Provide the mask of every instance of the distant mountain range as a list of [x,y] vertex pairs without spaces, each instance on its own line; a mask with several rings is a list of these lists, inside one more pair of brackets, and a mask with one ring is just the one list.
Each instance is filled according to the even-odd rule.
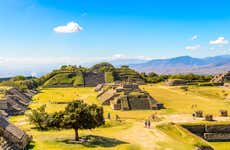
[[203,58],[195,58],[188,56],[184,56],[167,59],[160,59],[152,60],[142,63],[134,64],[130,64],[129,66],[134,69],[140,72],[154,72],[160,74],[172,74],[185,73],[206,74],[216,74],[221,72],[228,71],[230,70],[230,55],[222,55],[220,56],[209,57]]
[[[188,56],[184,56],[167,59],[155,59],[151,60],[139,59],[114,59],[108,62],[112,64],[117,67],[121,66],[122,65],[126,65],[130,66],[130,68],[134,69],[140,72],[154,72],[160,74],[173,74],[184,73],[207,74],[216,74],[221,72],[228,71],[230,70],[230,55],[221,55],[223,56],[218,56],[202,58],[195,58]],[[18,75],[30,76],[34,74],[39,77],[51,71],[51,70],[59,68],[59,67],[64,64],[60,63],[54,63],[56,64],[33,65],[19,65],[3,66],[3,64],[0,68],[0,78],[3,77],[10,77]],[[75,65],[80,65],[84,66],[89,67],[97,63],[102,62],[98,60],[98,61],[94,62],[77,64]]]

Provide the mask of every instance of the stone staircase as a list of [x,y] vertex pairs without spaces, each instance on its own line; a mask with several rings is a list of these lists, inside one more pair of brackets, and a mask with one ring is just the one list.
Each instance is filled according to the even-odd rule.
[[18,95],[16,96],[20,97],[21,100],[27,103],[29,103],[31,100],[31,98],[26,95],[21,91],[20,92],[17,88],[13,88],[7,91],[8,96],[9,95]]
[[8,142],[2,137],[0,135],[0,150],[17,150],[13,145]]
[[100,102],[104,105],[109,105],[110,104],[110,100],[119,95],[115,93],[113,89],[110,89],[104,93],[100,96],[98,98],[102,101]]
[[90,73],[85,73],[84,76],[84,86],[87,87],[94,87],[98,85],[99,84],[105,83],[105,77],[103,72],[101,73],[96,73],[88,72]]
[[27,106],[25,106],[19,103],[14,99],[13,98],[12,96],[7,96],[8,108],[7,110],[6,110],[9,115],[19,115],[24,113],[24,112],[27,108]]
[[[5,111],[6,112],[10,115],[19,115],[24,113],[28,106],[32,98],[29,96],[28,96],[24,93],[18,89],[17,88],[13,88],[11,89],[6,91],[6,94],[4,98],[4,103],[5,101],[6,105],[5,107],[1,106],[0,109]],[[3,100],[2,103],[0,104],[3,104]]]

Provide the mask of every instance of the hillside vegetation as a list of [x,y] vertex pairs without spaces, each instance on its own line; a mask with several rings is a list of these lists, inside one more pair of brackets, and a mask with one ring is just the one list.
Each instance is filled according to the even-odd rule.
[[34,89],[40,86],[45,87],[92,87],[98,84],[103,83],[110,83],[116,81],[121,81],[132,82],[140,84],[149,83],[156,83],[163,82],[169,79],[181,79],[185,80],[187,84],[199,85],[204,86],[213,85],[215,84],[209,83],[213,76],[209,75],[196,75],[191,73],[187,74],[165,75],[159,75],[153,72],[147,74],[145,73],[140,73],[132,69],[127,66],[123,66],[116,68],[112,65],[106,62],[102,62],[91,67],[87,68],[79,66],[65,65],[56,70],[46,74],[39,78],[26,77],[22,76],[17,76],[12,78],[6,79],[0,83],[0,85],[5,86],[9,86],[16,87],[23,90],[30,89]]
[[86,75],[88,78],[86,79],[91,80],[95,80],[92,75],[92,77],[89,76],[92,74],[102,73],[101,81],[99,83],[111,82],[116,81],[131,81],[139,83],[143,83],[143,80],[139,73],[131,69],[126,66],[123,66],[119,68],[115,68],[115,67],[108,63],[102,63],[94,65],[90,68],[86,68],[74,66],[62,66],[60,69],[52,71],[52,72],[47,74],[43,76],[39,79],[40,84],[44,86],[45,87],[66,87],[87,86],[85,82]]

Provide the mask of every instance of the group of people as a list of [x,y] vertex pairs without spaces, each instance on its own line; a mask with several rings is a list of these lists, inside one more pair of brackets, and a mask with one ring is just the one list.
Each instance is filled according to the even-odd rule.
[[[117,121],[121,121],[120,117],[116,114],[115,117],[116,122]],[[110,121],[111,118],[111,116],[110,112],[108,112],[107,117]]]
[[145,126],[145,128],[150,128],[151,127],[151,123],[150,120],[145,120],[144,124]]
[[197,108],[197,104],[195,104],[191,106],[192,109],[196,109]]

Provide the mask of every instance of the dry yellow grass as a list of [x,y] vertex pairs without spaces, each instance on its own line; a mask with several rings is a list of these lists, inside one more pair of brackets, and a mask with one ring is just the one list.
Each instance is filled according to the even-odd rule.
[[[106,119],[109,111],[113,121],[116,114],[120,116],[125,121],[121,124],[117,124],[106,128],[98,128],[94,130],[81,130],[79,135],[96,135],[108,138],[114,138],[122,141],[126,143],[111,146],[99,145],[93,147],[77,144],[67,144],[61,140],[68,139],[72,139],[75,133],[71,130],[64,130],[58,131],[54,130],[41,132],[32,128],[33,126],[29,124],[25,115],[11,118],[11,121],[25,130],[34,137],[35,145],[34,149],[37,150],[43,149],[56,150],[79,149],[86,150],[92,149],[97,150],[109,149],[114,150],[131,150],[148,149],[148,143],[153,144],[152,148],[157,146],[159,150],[167,148],[171,148],[173,150],[185,150],[183,148],[192,149],[194,142],[185,142],[190,140],[188,135],[178,136],[178,133],[189,134],[182,131],[178,128],[177,130],[172,130],[162,136],[162,137],[166,137],[166,140],[155,142],[156,136],[164,134],[157,129],[151,130],[144,130],[142,126],[142,121],[154,113],[167,115],[176,114],[191,114],[194,110],[191,106],[195,104],[198,105],[196,109],[200,109],[204,111],[204,113],[211,113],[217,116],[220,109],[226,109],[230,111],[230,103],[224,97],[229,90],[220,88],[216,87],[190,87],[188,92],[183,91],[180,87],[170,87],[159,85],[145,85],[140,87],[147,91],[157,100],[165,104],[166,109],[158,111],[150,110],[119,111],[114,111],[108,106],[104,106],[105,117]],[[50,113],[64,109],[67,104],[56,104],[56,102],[69,102],[76,99],[81,99],[88,103],[93,103],[100,104],[96,97],[97,94],[93,88],[50,88],[48,89],[42,89],[40,93],[35,96],[30,106],[32,109],[44,104],[48,105],[46,110]],[[217,150],[228,150],[224,147],[227,147],[230,145],[229,143],[211,143]],[[142,132],[141,136],[142,142],[138,142],[134,139],[138,134],[140,132],[132,132],[135,130]],[[188,139],[175,142],[175,138],[189,138]],[[143,140],[145,136],[149,138],[144,140]],[[152,141],[146,143],[147,139]],[[213,94],[214,92],[219,94]]]

